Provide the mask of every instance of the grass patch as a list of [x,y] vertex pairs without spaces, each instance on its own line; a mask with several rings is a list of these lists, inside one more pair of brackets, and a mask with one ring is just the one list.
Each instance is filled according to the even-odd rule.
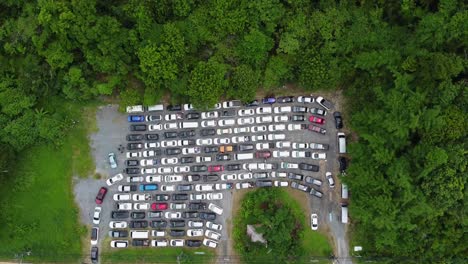
[[[197,249],[175,248],[167,247],[169,248],[131,248],[108,251],[102,254],[101,255],[101,263],[211,263],[214,258],[214,251],[204,248]],[[195,252],[202,252],[205,254],[195,254]],[[177,261],[179,256],[179,262]]]
[[74,202],[72,187],[72,175],[78,174],[84,176],[95,168],[91,157],[87,136],[87,123],[82,120],[83,106],[76,103],[69,103],[60,101],[60,110],[56,114],[76,121],[67,135],[61,140],[59,145],[47,144],[42,143],[19,154],[19,158],[15,166],[15,171],[11,172],[0,187],[0,198],[2,202],[0,210],[0,259],[13,259],[15,254],[30,250],[32,254],[25,261],[50,262],[73,262],[81,257],[81,237],[86,234],[86,227],[79,225],[78,220],[78,210]]

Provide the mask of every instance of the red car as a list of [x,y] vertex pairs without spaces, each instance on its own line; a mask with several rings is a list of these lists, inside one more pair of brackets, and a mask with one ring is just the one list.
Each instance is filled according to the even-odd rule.
[[325,119],[318,117],[314,116],[310,116],[309,119],[310,122],[319,124],[323,124],[325,123]]
[[168,209],[168,204],[166,203],[152,203],[151,205],[151,209],[154,210],[164,210]]
[[264,151],[257,151],[255,155],[257,159],[266,159],[271,157],[271,152],[267,150],[262,150]]
[[96,204],[102,204],[102,203],[107,192],[108,191],[107,188],[103,187],[101,187],[97,195],[95,200]]
[[220,165],[211,165],[209,166],[208,167],[208,172],[219,172],[224,171],[224,166]]

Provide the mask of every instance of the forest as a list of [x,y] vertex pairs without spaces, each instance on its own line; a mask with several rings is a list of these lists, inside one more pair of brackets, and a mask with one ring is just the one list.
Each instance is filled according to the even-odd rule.
[[49,105],[53,100],[85,102],[109,96],[118,97],[122,106],[140,103],[147,105],[156,103],[165,95],[170,95],[171,103],[192,102],[198,109],[209,108],[222,97],[250,101],[259,90],[274,93],[275,89],[287,83],[295,84],[306,92],[341,90],[346,97],[345,116],[354,141],[349,149],[350,167],[344,181],[348,183],[352,196],[350,207],[354,243],[363,245],[365,257],[420,262],[456,261],[467,257],[468,234],[467,201],[467,110],[468,106],[467,71],[468,14],[466,0],[407,0],[397,1],[375,0],[254,0],[131,0],[103,1],[89,0],[3,0],[0,6],[0,171],[12,171],[17,158],[34,146],[46,142],[58,145],[73,127],[74,120]]

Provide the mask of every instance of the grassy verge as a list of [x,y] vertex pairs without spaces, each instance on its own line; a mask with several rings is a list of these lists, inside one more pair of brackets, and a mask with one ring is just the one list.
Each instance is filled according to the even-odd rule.
[[212,263],[214,256],[214,252],[205,248],[201,249],[173,248],[130,248],[104,252],[106,253],[101,254],[101,263]]
[[78,224],[78,210],[74,202],[71,181],[73,175],[87,176],[88,172],[92,171],[94,166],[91,156],[87,136],[89,122],[84,122],[82,116],[83,112],[87,113],[93,109],[84,110],[84,106],[74,103],[68,103],[61,101],[58,114],[75,121],[75,125],[62,140],[60,145],[40,144],[20,154],[14,169],[0,186],[0,201],[2,201],[0,213],[0,259],[13,259],[16,254],[31,250],[31,255],[25,260],[40,262],[70,262],[75,261],[81,257],[81,238],[86,232],[86,228]]

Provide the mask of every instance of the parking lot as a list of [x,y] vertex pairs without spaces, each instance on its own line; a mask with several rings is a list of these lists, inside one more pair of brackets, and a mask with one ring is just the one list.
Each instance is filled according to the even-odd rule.
[[[149,111],[136,106],[130,109],[126,126],[128,133],[114,149],[117,170],[123,172],[110,175],[113,182],[108,182],[106,197],[101,210],[102,218],[98,226],[105,231],[112,227],[111,232],[99,232],[100,236],[113,235],[111,247],[153,246],[158,247],[170,246],[213,247],[223,244],[227,237],[225,225],[227,219],[231,219],[231,192],[241,188],[274,187],[293,188],[306,193],[312,199],[312,206],[332,198],[336,176],[336,129],[332,111],[327,111],[311,97],[285,97],[246,106],[237,101],[218,103],[217,108],[206,112],[194,111],[189,105],[154,107],[155,111]],[[320,212],[320,221],[325,221],[327,212]],[[332,175],[326,178],[327,171]]]

